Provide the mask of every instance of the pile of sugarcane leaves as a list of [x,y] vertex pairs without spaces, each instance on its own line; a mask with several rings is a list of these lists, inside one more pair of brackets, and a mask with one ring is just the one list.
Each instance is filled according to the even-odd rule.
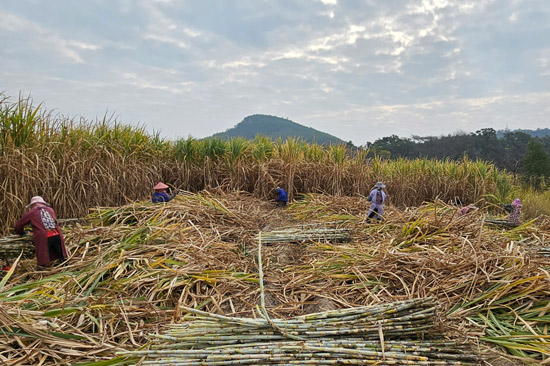
[[[547,331],[550,320],[550,277],[546,252],[550,221],[542,217],[511,229],[487,224],[485,209],[458,217],[455,208],[439,201],[407,210],[388,206],[383,222],[364,223],[369,204],[364,198],[311,195],[283,209],[244,193],[201,193],[178,196],[166,205],[138,202],[121,207],[94,209],[84,221],[63,229],[70,255],[67,262],[37,273],[35,259],[18,258],[0,280],[0,364],[29,365],[116,365],[163,362],[171,358],[175,364],[185,364],[199,358],[215,362],[261,363],[267,353],[287,364],[340,364],[344,363],[443,364],[476,363],[476,356],[506,352],[516,365],[524,361],[545,362],[550,354]],[[329,237],[288,235],[293,227],[308,229],[312,235],[327,229],[347,235],[344,241]],[[279,236],[282,227],[288,241],[271,243],[258,252],[260,234]],[[263,282],[259,279],[263,263]]]

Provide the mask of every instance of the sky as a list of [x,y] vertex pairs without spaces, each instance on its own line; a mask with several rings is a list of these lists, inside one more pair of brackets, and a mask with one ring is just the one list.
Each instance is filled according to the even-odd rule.
[[120,122],[144,127],[169,139],[192,137],[202,138],[232,127],[251,114],[265,114],[286,118],[360,145],[394,134],[402,137],[446,135],[460,131],[473,132],[482,128],[536,129],[550,127],[550,0],[228,0],[86,0],[0,0],[0,92],[14,100],[22,93],[62,117],[94,121],[108,115]]

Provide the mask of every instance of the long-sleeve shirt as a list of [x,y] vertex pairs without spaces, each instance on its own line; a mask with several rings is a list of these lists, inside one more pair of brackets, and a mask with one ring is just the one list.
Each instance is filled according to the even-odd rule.
[[[375,189],[372,190],[368,196],[368,201],[369,201],[373,204],[381,205],[385,202],[386,198],[386,194],[383,190],[379,190],[375,188]],[[379,195],[380,192],[380,197]]]
[[165,192],[154,192],[152,196],[152,201],[153,203],[168,202],[173,198],[170,196]]
[[[37,206],[26,212],[17,222],[14,227],[16,233],[20,234],[23,233],[24,227],[29,224],[31,225],[33,233],[33,240],[38,265],[44,265],[56,259],[55,254],[48,248],[48,237],[55,235],[60,235],[62,253],[64,258],[67,258],[67,253],[61,229],[57,223],[55,214],[52,208],[47,206]],[[41,212],[43,210],[46,212]]]
[[276,201],[280,201],[287,202],[288,200],[287,194],[285,190],[281,188],[279,188],[276,190],[277,196]]

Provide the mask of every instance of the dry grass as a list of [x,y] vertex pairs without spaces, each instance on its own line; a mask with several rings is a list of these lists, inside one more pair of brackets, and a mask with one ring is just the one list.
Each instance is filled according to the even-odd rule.
[[[495,324],[481,322],[484,314],[502,314],[500,326],[515,323],[501,310],[510,307],[527,320],[535,333],[546,320],[527,314],[523,310],[543,308],[549,297],[547,258],[539,258],[532,249],[543,245],[550,231],[549,222],[534,223],[508,231],[484,225],[484,210],[460,217],[455,216],[455,209],[439,201],[414,209],[402,210],[389,206],[384,223],[367,225],[363,221],[368,204],[364,199],[314,195],[284,210],[244,193],[226,193],[178,196],[175,202],[165,205],[138,203],[110,209],[98,209],[88,217],[88,224],[66,229],[67,242],[72,253],[68,264],[45,273],[35,273],[33,260],[22,261],[16,272],[0,291],[0,323],[4,333],[0,338],[0,360],[17,359],[21,365],[62,364],[111,358],[117,349],[134,349],[148,342],[148,333],[161,333],[163,326],[186,318],[182,306],[238,317],[254,317],[253,309],[259,300],[256,233],[284,226],[329,223],[352,230],[352,242],[343,244],[316,242],[274,244],[263,248],[267,310],[272,318],[286,318],[316,311],[431,296],[438,300],[438,329],[453,338],[477,342]],[[539,360],[546,351],[528,351]]]

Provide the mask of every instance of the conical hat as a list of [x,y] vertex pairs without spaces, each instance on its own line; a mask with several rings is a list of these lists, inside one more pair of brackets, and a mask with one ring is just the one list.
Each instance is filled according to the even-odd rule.
[[153,188],[155,190],[160,190],[170,188],[167,185],[161,182],[157,183]]

